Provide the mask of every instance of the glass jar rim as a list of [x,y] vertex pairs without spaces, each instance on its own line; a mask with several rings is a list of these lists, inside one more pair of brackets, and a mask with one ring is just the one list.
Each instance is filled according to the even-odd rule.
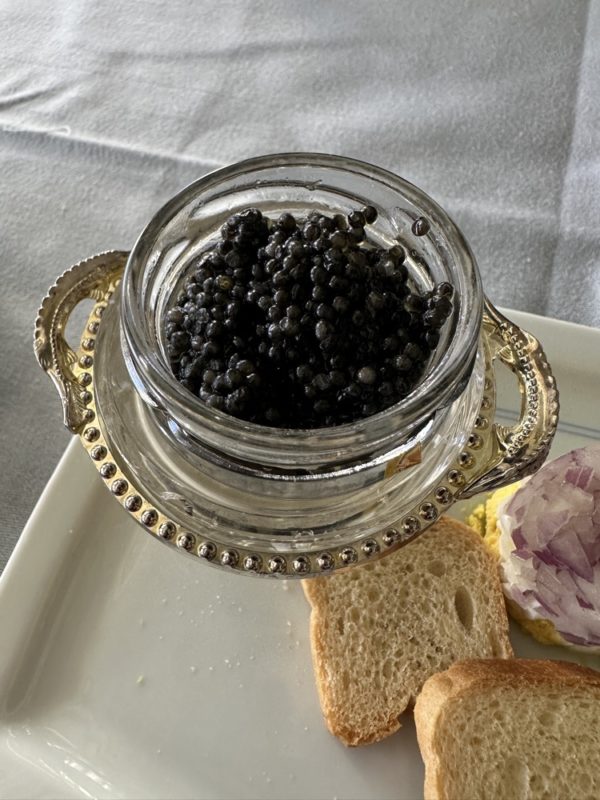
[[[468,244],[458,227],[441,207],[419,188],[391,172],[368,163],[340,156],[315,153],[292,152],[259,156],[218,169],[191,183],[161,207],[140,234],[129,256],[122,283],[121,316],[122,341],[128,366],[140,395],[151,405],[166,412],[186,430],[201,436],[203,431],[232,438],[238,436],[260,449],[271,446],[273,435],[277,436],[279,448],[291,454],[306,447],[315,452],[336,454],[356,441],[375,449],[392,431],[411,430],[437,410],[448,405],[461,390],[470,373],[479,340],[483,310],[483,294],[477,264]],[[459,302],[455,304],[448,322],[451,326],[448,346],[438,362],[405,398],[381,412],[357,421],[338,426],[309,429],[273,428],[245,421],[211,408],[194,397],[174,376],[168,363],[157,350],[143,301],[144,274],[151,250],[159,234],[185,207],[222,182],[262,171],[297,167],[340,171],[383,184],[411,203],[430,224],[428,236],[434,234],[451,244],[458,278],[463,280],[458,288]]]

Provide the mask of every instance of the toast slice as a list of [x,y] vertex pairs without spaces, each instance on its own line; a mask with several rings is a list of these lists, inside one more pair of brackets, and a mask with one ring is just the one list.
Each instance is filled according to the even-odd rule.
[[416,703],[415,716],[418,740],[425,766],[425,800],[597,800],[600,793],[600,673],[568,662],[512,659],[508,661],[493,659],[458,663],[427,681]]
[[467,526],[453,519],[442,517],[437,523],[413,542],[377,561],[326,577],[303,581],[303,588],[311,606],[311,644],[314,669],[323,714],[330,731],[350,746],[376,742],[400,729],[399,715],[412,705],[427,678],[458,660],[479,657],[511,657],[512,650],[508,637],[508,623],[495,560],[476,533]]

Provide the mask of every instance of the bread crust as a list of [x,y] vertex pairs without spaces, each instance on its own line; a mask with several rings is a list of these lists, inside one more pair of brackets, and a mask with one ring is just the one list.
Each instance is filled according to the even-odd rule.
[[[401,727],[398,715],[407,709],[390,709],[389,717],[374,730],[349,728],[344,721],[340,702],[336,702],[330,690],[331,681],[327,671],[330,664],[330,649],[325,632],[324,616],[327,612],[327,601],[329,592],[343,591],[340,585],[342,581],[347,581],[348,570],[328,577],[321,577],[302,581],[304,592],[311,606],[310,635],[312,658],[318,694],[322,710],[328,729],[346,745],[351,746],[374,743],[394,733]],[[485,562],[485,567],[488,574],[485,590],[487,603],[493,619],[493,625],[497,640],[498,655],[509,658],[514,654],[508,635],[508,621],[502,593],[496,559],[487,549],[478,535],[466,525],[449,517],[443,517],[422,535],[452,535],[454,542],[461,541],[466,552],[476,548]],[[410,552],[410,543],[400,551],[403,559]],[[399,552],[385,555],[386,559],[398,558]],[[423,681],[428,676],[424,672]],[[372,702],[378,702],[376,696]]]
[[425,683],[415,705],[414,714],[418,743],[425,766],[425,779],[424,792],[425,800],[449,800],[444,792],[443,773],[435,746],[435,735],[441,715],[447,710],[450,703],[459,702],[462,698],[480,693],[486,696],[492,689],[505,688],[509,690],[526,688],[532,691],[541,688],[551,688],[558,691],[566,689],[581,689],[590,690],[600,699],[600,672],[571,662],[546,660],[505,659],[471,659],[455,663],[448,669],[432,676]]

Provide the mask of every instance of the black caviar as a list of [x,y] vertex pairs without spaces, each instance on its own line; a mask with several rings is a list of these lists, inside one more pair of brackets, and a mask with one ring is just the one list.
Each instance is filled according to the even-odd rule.
[[[384,250],[368,242],[364,227],[377,219],[376,209],[370,205],[345,217],[311,213],[307,219],[297,219],[287,212],[274,221],[252,208],[231,217],[222,225],[219,242],[192,263],[176,302],[166,315],[167,350],[175,376],[188,389],[210,407],[251,422],[275,427],[312,428],[344,424],[375,414],[404,398],[421,378],[428,359],[438,342],[440,330],[452,308],[452,285],[441,282],[432,292],[420,294],[409,279],[402,246]],[[424,235],[429,225],[421,217],[416,235]]]

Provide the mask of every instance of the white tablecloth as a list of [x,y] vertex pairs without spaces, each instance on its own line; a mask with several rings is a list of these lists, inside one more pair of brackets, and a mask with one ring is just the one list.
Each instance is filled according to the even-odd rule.
[[31,344],[33,321],[41,298],[61,270],[88,255],[107,248],[128,248],[152,213],[172,194],[211,168],[261,153],[296,150],[333,152],[367,160],[400,173],[435,197],[460,224],[478,259],[487,292],[495,303],[592,325],[600,325],[600,1],[504,0],[500,2],[309,0],[299,2],[152,0],[125,3],[114,0],[0,0],[0,214],[2,370],[0,376],[1,469],[0,570],[67,440],[55,391],[34,361]]

